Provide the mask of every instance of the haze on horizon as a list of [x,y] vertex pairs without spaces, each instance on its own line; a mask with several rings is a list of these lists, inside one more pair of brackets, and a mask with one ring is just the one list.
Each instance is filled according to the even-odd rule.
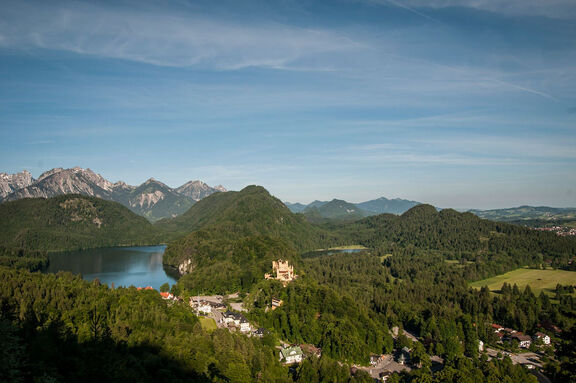
[[523,205],[576,206],[576,3],[571,0],[528,1],[524,0],[342,0],[158,1],[154,0],[86,1],[32,1],[2,0],[0,8],[0,172],[15,173],[27,168],[35,176],[54,167],[87,167],[111,180],[139,184],[152,176],[174,188],[194,178],[235,191],[249,184],[260,184],[283,201],[308,203],[314,200],[344,199],[354,203],[380,197],[409,199],[452,208],[497,208]]

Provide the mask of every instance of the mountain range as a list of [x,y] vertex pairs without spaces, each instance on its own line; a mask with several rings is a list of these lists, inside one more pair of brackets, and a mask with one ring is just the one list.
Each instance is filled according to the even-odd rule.
[[285,205],[294,213],[303,213],[310,221],[317,222],[324,219],[350,220],[354,220],[366,217],[386,213],[397,214],[402,214],[417,205],[421,204],[420,202],[401,199],[389,199],[382,197],[377,199],[359,203],[351,203],[343,200],[335,199],[331,201],[320,201],[316,200],[307,205],[299,203],[290,203],[286,202]]
[[13,174],[0,173],[0,202],[7,201],[12,201],[24,198],[48,198],[64,194],[78,194],[92,196],[111,201],[119,202],[134,212],[145,217],[153,222],[163,218],[174,217],[188,210],[194,203],[207,196],[216,192],[227,191],[223,186],[211,187],[200,181],[190,181],[175,189],[171,188],[165,184],[152,178],[149,179],[139,186],[133,186],[121,181],[113,183],[89,169],[76,167],[69,169],[57,168],[44,172],[35,180],[27,170],[21,173]]

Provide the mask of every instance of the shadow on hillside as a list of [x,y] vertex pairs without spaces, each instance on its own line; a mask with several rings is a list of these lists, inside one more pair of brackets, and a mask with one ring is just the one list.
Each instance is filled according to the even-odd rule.
[[[26,321],[22,328],[15,326],[11,320],[0,319],[0,374],[0,382],[26,383],[31,382],[78,382],[82,383],[123,382],[210,382],[209,378],[198,374],[170,356],[162,354],[160,348],[154,345],[144,345],[130,346],[125,343],[117,343],[105,334],[87,342],[80,343],[75,336],[68,331],[62,323],[53,322],[49,325],[39,328],[33,324],[34,320]],[[212,370],[212,374],[220,372]]]

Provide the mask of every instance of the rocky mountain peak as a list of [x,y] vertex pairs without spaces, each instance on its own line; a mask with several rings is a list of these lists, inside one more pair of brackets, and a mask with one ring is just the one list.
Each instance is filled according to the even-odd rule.
[[175,190],[154,178],[150,178],[138,187],[129,185],[122,181],[113,183],[88,168],[74,167],[69,169],[55,168],[45,172],[35,181],[28,171],[12,175],[0,173],[0,202],[4,200],[15,200],[23,198],[47,198],[64,194],[81,194],[118,202],[128,207],[133,211],[144,216],[153,221],[162,218],[178,215],[186,211],[197,201],[213,193],[227,190],[220,185],[215,189],[198,180],[188,182]]
[[38,183],[48,177],[52,176],[52,175],[60,172],[65,170],[62,168],[54,168],[52,169],[47,171],[41,174],[37,180]]
[[135,186],[129,185],[122,181],[115,182],[117,183],[112,184],[112,189],[115,190],[120,190],[127,191],[132,190],[136,188]]
[[213,193],[218,192],[227,191],[219,184],[220,189],[211,187],[205,183],[198,180],[193,180],[195,181],[190,181],[175,189],[176,192],[180,194],[191,198],[196,201],[198,201],[203,198]]
[[0,201],[13,192],[17,190],[31,185],[35,181],[29,171],[24,170],[20,173],[12,174],[0,173]]

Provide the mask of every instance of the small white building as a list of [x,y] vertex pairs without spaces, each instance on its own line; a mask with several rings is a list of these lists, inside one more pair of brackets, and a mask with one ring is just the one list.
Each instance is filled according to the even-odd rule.
[[160,292],[162,299],[169,300],[176,300],[177,298],[172,294],[168,292]]
[[212,312],[212,307],[208,302],[204,302],[203,301],[199,302],[197,309],[199,313],[203,314],[208,315]]
[[251,327],[249,322],[248,321],[244,319],[244,320],[240,322],[240,332],[244,333],[248,333],[251,331]]
[[534,340],[541,340],[544,345],[549,345],[551,342],[551,340],[549,336],[548,335],[541,332],[537,332],[533,337]]
[[282,348],[280,352],[280,361],[286,363],[286,364],[299,363],[301,362],[303,357],[303,353],[300,347],[298,346],[291,346],[293,347]]
[[511,336],[511,339],[514,339],[518,341],[518,346],[521,348],[529,348],[531,344],[531,340],[532,340],[530,336],[526,335],[517,332]]
[[233,312],[232,311],[228,311],[223,314],[221,321],[228,326],[234,326],[238,328],[240,332],[247,333],[251,331],[251,327],[248,321],[242,314]]

